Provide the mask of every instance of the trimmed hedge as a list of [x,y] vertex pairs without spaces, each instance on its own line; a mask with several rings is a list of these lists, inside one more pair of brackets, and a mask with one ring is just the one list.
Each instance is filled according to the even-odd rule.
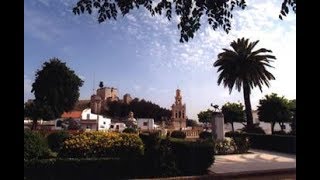
[[211,132],[204,131],[200,133],[199,136],[200,139],[213,139],[213,136]]
[[148,175],[154,177],[165,177],[169,176],[190,175],[202,174],[206,172],[208,167],[211,166],[214,161],[214,146],[212,141],[199,141],[195,142],[187,141],[182,139],[164,138],[160,138],[159,134],[150,133],[152,134],[141,134],[139,135],[143,142],[145,147],[143,162],[145,171],[145,175]]
[[262,134],[266,134],[264,130],[257,124],[254,124],[252,127],[246,126],[241,129],[242,132],[249,133]]
[[183,175],[191,175],[202,174],[206,172],[209,167],[213,164],[214,160],[214,144],[209,142],[209,141],[198,142],[194,142],[176,139],[171,139],[170,142],[170,146],[171,144],[173,154],[175,158],[177,168],[180,170]]
[[24,130],[24,159],[26,160],[42,158],[46,158],[46,157],[50,156],[50,152],[47,144],[45,139],[40,133],[28,130]]
[[72,179],[83,180],[92,179],[96,180],[115,179],[126,179],[134,177],[139,177],[143,170],[144,169],[140,169],[141,166],[138,161],[115,159],[100,158],[98,159],[48,159],[28,161],[24,161],[24,177],[28,180],[68,180]]
[[295,154],[296,152],[296,136],[280,135],[265,135],[261,134],[245,133],[241,134],[237,133],[231,134],[233,133],[229,133],[225,135],[231,137],[248,137],[249,139],[251,148],[252,148],[275,151]]
[[104,179],[118,179],[141,178],[146,178],[163,177],[185,175],[194,175],[206,173],[208,167],[211,166],[214,161],[214,150],[213,143],[201,142],[193,142],[177,139],[161,139],[155,136],[153,136],[147,140],[151,146],[146,148],[145,156],[139,157],[135,159],[107,158],[63,159],[53,159],[25,161],[24,166],[24,176],[28,179],[50,180],[57,179],[61,180],[68,179],[76,179],[80,180],[87,179],[93,179],[97,180]]
[[127,128],[123,130],[123,133],[130,133],[134,134],[138,133],[136,129],[129,127],[131,128]]
[[59,157],[74,158],[89,158],[107,157],[132,158],[140,157],[143,153],[143,144],[141,140],[137,134],[117,133],[111,133],[95,131],[96,132],[87,132],[77,135],[71,137],[64,142],[63,146],[58,155]]
[[174,138],[185,139],[186,137],[186,133],[182,131],[173,131],[170,136],[170,137]]
[[71,135],[66,131],[57,131],[52,133],[47,136],[47,141],[49,146],[52,151],[57,152],[62,148],[63,144],[64,141],[71,137]]

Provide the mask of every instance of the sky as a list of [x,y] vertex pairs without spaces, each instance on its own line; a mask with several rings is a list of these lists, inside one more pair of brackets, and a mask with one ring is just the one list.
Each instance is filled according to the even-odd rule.
[[214,31],[206,22],[203,16],[201,27],[196,33],[194,38],[187,43],[179,43],[180,33],[177,27],[178,17],[174,16],[171,21],[159,15],[153,17],[144,9],[135,10],[125,16],[118,16],[117,21],[112,20],[101,24],[97,22],[96,14],[92,15],[83,14],[79,16],[72,13],[72,8],[78,0],[34,0],[32,1],[24,1],[24,101],[34,98],[31,88],[35,78],[35,72],[42,67],[43,63],[54,57],[58,58],[67,64],[84,81],[84,85],[80,88],[80,99],[89,99],[102,80],[105,86],[118,88],[120,98],[127,93],[134,97],[154,102],[162,107],[170,109],[174,101],[175,92],[177,88],[181,89],[183,100],[186,105],[186,111],[188,118],[197,119],[197,114],[201,111],[210,108],[211,103],[221,106],[227,102],[243,102],[243,92],[234,90],[229,95],[229,90],[217,84],[218,71],[213,65],[223,48],[229,48],[232,41],[243,37],[248,38],[252,41],[260,40],[256,47],[271,49],[277,60],[271,64],[274,68],[267,69],[275,76],[276,80],[270,81],[270,87],[263,86],[263,93],[257,87],[251,91],[251,101],[253,109],[259,104],[259,100],[267,94],[276,93],[289,99],[296,99],[296,16],[292,11],[281,21],[278,17],[282,1],[276,0],[265,1],[253,0],[247,0],[247,10],[235,9],[231,29],[228,35],[221,29]]

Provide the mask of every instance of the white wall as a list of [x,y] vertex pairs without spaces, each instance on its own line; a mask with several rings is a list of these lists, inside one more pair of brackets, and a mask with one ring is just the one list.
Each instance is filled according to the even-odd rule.
[[98,130],[108,130],[110,126],[111,122],[111,119],[104,117],[103,116],[91,113],[91,109],[89,108],[88,108],[84,110],[83,111],[81,115],[81,119],[84,120],[98,120]]
[[[150,119],[138,118],[137,120],[138,128],[140,128],[142,130],[150,130],[154,129],[155,125],[154,127],[154,119]],[[145,123],[149,124],[146,126],[142,125]]]
[[111,122],[111,119],[107,118],[104,117],[99,115],[98,124],[98,130],[108,130],[110,126]]

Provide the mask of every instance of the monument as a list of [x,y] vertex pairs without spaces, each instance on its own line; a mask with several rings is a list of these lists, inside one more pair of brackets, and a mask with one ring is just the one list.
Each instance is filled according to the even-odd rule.
[[136,128],[137,126],[137,121],[134,117],[134,113],[131,111],[130,111],[128,116],[127,123],[126,123],[128,127]]
[[224,118],[223,113],[219,112],[214,112],[212,123],[213,130],[212,132],[218,141],[219,140],[223,140],[225,138],[224,129]]

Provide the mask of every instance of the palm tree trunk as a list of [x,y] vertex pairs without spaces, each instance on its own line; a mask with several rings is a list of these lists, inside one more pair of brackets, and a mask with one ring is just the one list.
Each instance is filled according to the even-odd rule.
[[233,122],[231,123],[232,127],[232,132],[234,132],[234,126]]
[[245,110],[247,122],[247,126],[250,127],[254,126],[253,125],[253,120],[251,104],[250,99],[250,88],[248,83],[246,82],[244,82],[243,85],[244,100],[245,106]]

